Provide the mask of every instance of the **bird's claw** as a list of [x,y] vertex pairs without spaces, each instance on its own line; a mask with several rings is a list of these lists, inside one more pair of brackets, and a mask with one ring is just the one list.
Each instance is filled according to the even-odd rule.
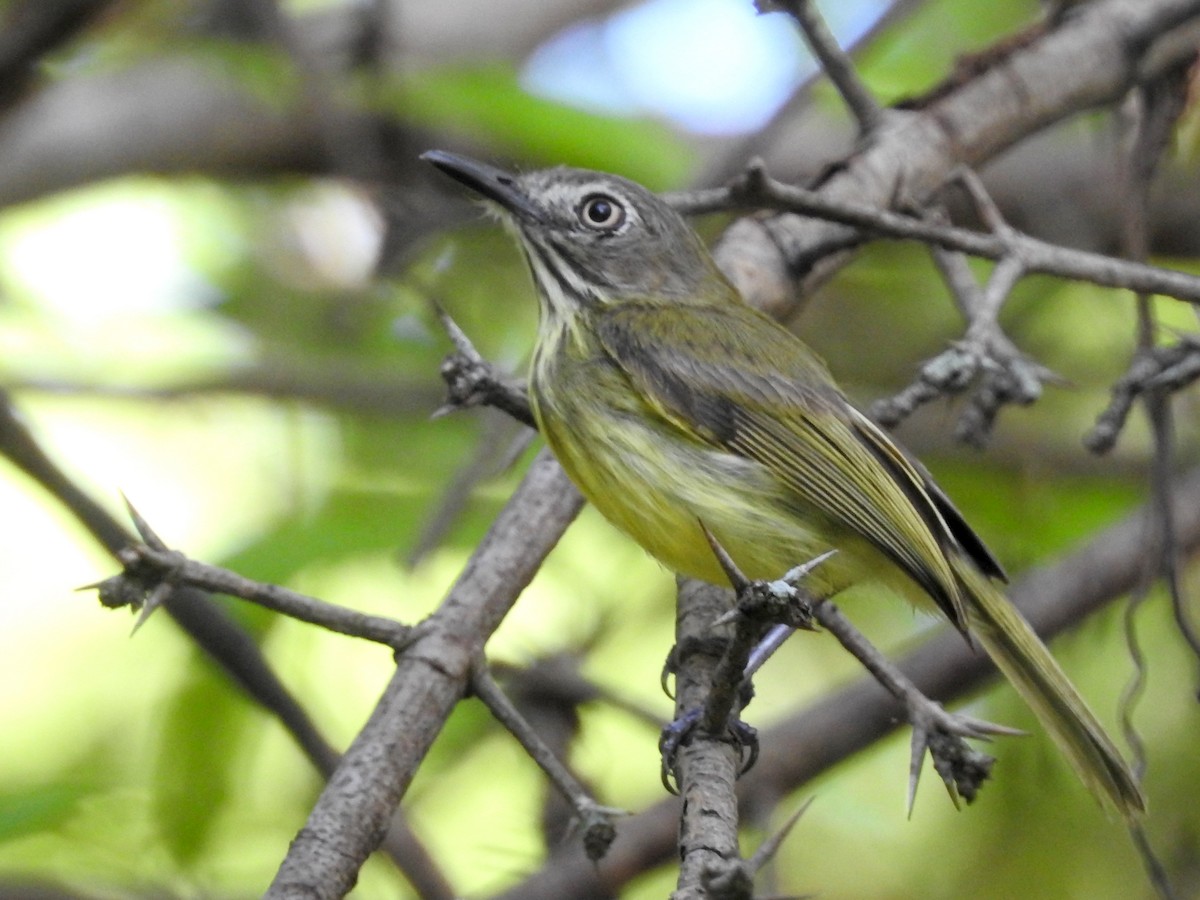
[[[661,761],[660,775],[664,788],[671,793],[678,793],[671,781],[671,774],[676,766],[678,752],[690,739],[700,724],[704,713],[703,708],[696,708],[686,712],[663,728],[659,742]],[[739,777],[749,771],[756,764],[759,754],[759,743],[757,729],[737,719],[728,723],[726,733],[718,739],[732,743],[738,749],[742,760],[738,773]]]

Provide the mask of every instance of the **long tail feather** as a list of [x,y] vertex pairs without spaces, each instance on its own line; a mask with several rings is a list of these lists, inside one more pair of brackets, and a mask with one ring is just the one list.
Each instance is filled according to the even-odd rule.
[[1071,764],[1084,784],[1103,805],[1114,808],[1130,821],[1145,811],[1145,799],[1126,763],[1101,725],[1028,623],[992,583],[966,560],[954,560],[954,568],[967,592],[969,626],[997,666],[1014,686]]

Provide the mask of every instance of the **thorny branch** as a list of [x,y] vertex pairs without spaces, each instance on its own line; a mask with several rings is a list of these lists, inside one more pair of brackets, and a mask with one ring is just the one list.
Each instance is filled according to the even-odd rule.
[[[751,741],[750,759],[737,774],[748,772],[757,757],[757,735],[737,723],[737,715],[752,696],[751,676],[762,664],[753,645],[761,639],[768,654],[778,648],[783,637],[799,628],[811,629],[813,618],[825,627],[904,708],[913,731],[907,806],[911,812],[926,751],[957,806],[959,796],[973,802],[995,759],[972,748],[964,738],[984,739],[1023,732],[946,710],[926,696],[903,671],[876,648],[828,601],[814,600],[796,585],[831,552],[789,572],[778,582],[749,581],[714,536],[701,526],[736,595],[736,607],[713,621],[711,629],[734,626],[714,664],[713,646],[683,625],[721,604],[721,592],[710,586],[685,581],[680,588],[680,622],[677,678],[690,688],[679,692],[679,718],[663,733],[664,772],[673,768],[680,791],[689,801],[684,805],[681,844],[682,864],[675,898],[692,897],[701,886],[722,896],[749,897],[756,865],[749,864],[736,853],[738,814],[728,794],[734,786],[729,779],[730,745],[740,758],[742,745]],[[689,708],[683,694],[693,697],[694,686],[702,684],[703,707]],[[694,733],[705,740],[691,742]],[[702,833],[703,840],[688,837]]]
[[[892,397],[875,402],[870,412],[884,427],[893,427],[922,405],[947,394],[955,394],[974,389],[956,427],[956,438],[976,447],[984,446],[1000,409],[1006,404],[1029,405],[1041,397],[1043,383],[1057,379],[1053,372],[1022,354],[999,326],[999,311],[1026,269],[1018,256],[1004,256],[994,268],[985,286],[981,291],[962,253],[932,244],[933,259],[968,324],[964,337],[922,366],[917,380]],[[998,235],[1012,232],[975,173],[963,168],[958,177],[970,194],[984,222]]]
[[768,176],[760,163],[754,163],[728,186],[673,193],[665,197],[679,210],[689,214],[767,208],[797,213],[855,227],[868,235],[919,241],[997,261],[1010,256],[1018,258],[1027,273],[1049,274],[1102,286],[1171,296],[1188,303],[1200,303],[1200,277],[1172,270],[1052,244],[1015,230],[1002,233],[984,233],[957,227],[932,223],[898,213],[846,201],[832,200],[819,193],[778,181]]
[[963,738],[987,739],[995,735],[1018,735],[1023,732],[961,714],[947,712],[941,705],[929,699],[913,681],[867,640],[841,613],[833,603],[826,601],[815,605],[814,616],[870,673],[885,689],[904,704],[908,720],[913,728],[907,804],[911,814],[926,749],[956,805],[960,796],[970,803],[990,773],[994,758],[976,751]]
[[274,898],[331,898],[343,896],[355,883],[359,869],[381,839],[382,828],[403,796],[417,769],[468,684],[476,656],[582,505],[582,500],[557,464],[544,452],[537,457],[440,606],[418,629],[419,639],[398,656],[396,671],[363,729],[358,733],[289,849],[266,896]]
[[[1191,299],[1195,299],[1193,298],[1188,298]],[[304,836],[303,834],[302,836]],[[995,257],[994,256],[994,258],[995,258]],[[299,839],[298,838],[298,840],[299,840]]]
[[733,633],[713,674],[713,684],[704,705],[699,727],[710,734],[723,733],[735,711],[734,706],[738,690],[744,684],[748,686],[750,677],[762,663],[750,664],[756,647],[769,629],[779,624],[793,630],[812,630],[812,599],[799,585],[803,578],[832,555],[831,551],[795,568],[775,582],[753,581],[747,578],[717,539],[702,523],[701,527],[736,596],[735,608],[712,624],[715,629],[732,623]]
[[363,613],[289,590],[278,585],[253,581],[231,571],[190,559],[177,551],[154,548],[146,544],[132,544],[118,552],[117,556],[126,568],[124,572],[92,586],[98,589],[101,602],[108,607],[130,606],[150,609],[150,597],[165,587],[169,589],[185,585],[216,593],[238,597],[304,622],[338,633],[361,638],[397,648],[404,646],[412,630],[408,627],[388,618]]
[[536,426],[523,383],[499,372],[481,356],[468,337],[445,311],[438,309],[438,314],[455,347],[455,352],[448,356],[443,363],[441,373],[448,386],[448,397],[444,405],[434,412],[435,417],[460,409],[481,405],[493,406],[532,428]]

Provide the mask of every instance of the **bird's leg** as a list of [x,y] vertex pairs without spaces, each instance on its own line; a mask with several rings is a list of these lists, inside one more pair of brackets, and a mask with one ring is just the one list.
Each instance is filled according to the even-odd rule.
[[[737,713],[749,703],[753,695],[753,685],[738,672],[731,678],[729,660],[741,654],[738,648],[744,643],[736,634],[732,637],[704,636],[682,641],[673,648],[663,671],[663,682],[665,688],[668,675],[677,675],[681,670],[693,678],[707,672],[707,690],[702,703],[683,709],[676,719],[663,728],[659,741],[662,783],[668,791],[675,792],[669,776],[675,771],[679,752],[698,733],[735,746],[742,760],[738,770],[745,772],[757,760],[758,746],[756,730],[741,721]],[[681,689],[681,696],[687,696],[690,692]]]
[[[746,578],[716,539],[701,522],[706,536],[737,594],[736,607],[712,623],[713,629],[732,625],[732,636],[720,639],[721,652],[712,674],[710,687],[703,706],[688,710],[664,729],[660,741],[663,779],[669,790],[668,775],[674,768],[677,751],[697,729],[732,742],[742,750],[742,773],[752,767],[758,756],[757,732],[738,718],[738,713],[753,697],[752,675],[789,634],[798,629],[812,630],[811,600],[794,584],[831,554],[826,554],[774,581],[752,581]],[[663,677],[680,655],[703,648],[693,647],[675,647]]]

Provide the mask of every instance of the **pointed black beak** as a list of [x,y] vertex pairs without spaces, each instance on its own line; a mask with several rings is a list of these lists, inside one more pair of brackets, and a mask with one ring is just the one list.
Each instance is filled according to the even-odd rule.
[[440,150],[428,150],[419,159],[430,163],[443,172],[482,196],[497,203],[512,214],[527,221],[542,221],[544,217],[541,211],[518,186],[516,176],[506,171],[468,157]]

